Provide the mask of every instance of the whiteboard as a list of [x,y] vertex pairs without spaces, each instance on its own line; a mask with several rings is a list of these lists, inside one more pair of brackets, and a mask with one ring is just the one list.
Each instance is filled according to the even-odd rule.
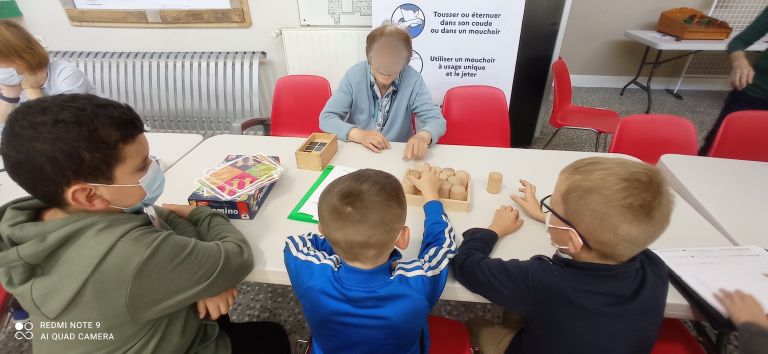
[[75,7],[79,9],[104,10],[133,10],[156,9],[182,9],[186,10],[193,9],[231,9],[232,7],[229,0],[132,0],[74,0]]
[[370,27],[372,16],[372,0],[298,0],[300,18],[302,26],[363,26]]

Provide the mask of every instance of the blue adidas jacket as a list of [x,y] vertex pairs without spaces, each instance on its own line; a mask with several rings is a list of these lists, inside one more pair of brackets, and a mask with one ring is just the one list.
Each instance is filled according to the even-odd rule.
[[326,239],[321,236],[311,234],[287,237],[284,253],[284,259],[294,291],[302,305],[304,313],[312,332],[313,354],[333,353],[406,354],[428,353],[429,343],[427,323],[427,316],[441,295],[448,276],[448,263],[457,250],[454,231],[439,200],[424,204],[425,222],[423,239],[417,259],[401,260],[401,254],[397,250],[393,251],[388,262],[376,268],[365,270],[349,266],[335,253]]

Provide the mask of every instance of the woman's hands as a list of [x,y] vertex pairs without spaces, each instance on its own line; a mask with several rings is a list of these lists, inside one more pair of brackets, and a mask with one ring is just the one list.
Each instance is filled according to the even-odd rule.
[[741,90],[753,82],[755,73],[753,68],[746,56],[744,51],[737,51],[730,54],[732,69],[729,80],[732,87],[737,90]]
[[418,160],[422,158],[426,155],[429,145],[432,140],[430,133],[424,131],[420,131],[412,136],[407,142],[403,158],[405,160]]
[[377,153],[390,148],[390,144],[383,134],[377,131],[365,130],[358,128],[352,128],[348,134],[347,139],[350,141],[360,144]]

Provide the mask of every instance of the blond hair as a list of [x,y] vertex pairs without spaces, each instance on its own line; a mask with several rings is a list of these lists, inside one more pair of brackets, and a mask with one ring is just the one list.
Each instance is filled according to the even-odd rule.
[[318,215],[323,234],[328,240],[336,253],[347,262],[359,262],[364,263],[381,258],[391,253],[398,236],[405,223],[407,207],[403,188],[397,178],[385,172],[371,169],[362,169],[335,180],[328,185],[319,198]]
[[561,195],[564,216],[582,233],[594,252],[606,259],[618,262],[623,262],[638,254],[656,240],[668,226],[674,202],[673,195],[668,186],[665,178],[655,166],[620,158],[591,157],[579,160],[565,167],[560,173]]
[[16,65],[23,66],[25,71],[36,72],[47,69],[49,62],[49,55],[43,46],[21,25],[11,20],[0,20],[0,60],[12,62]]

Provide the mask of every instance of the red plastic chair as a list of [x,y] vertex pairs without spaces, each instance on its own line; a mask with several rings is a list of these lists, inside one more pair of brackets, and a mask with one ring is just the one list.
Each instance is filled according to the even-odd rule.
[[0,328],[5,328],[10,320],[10,306],[12,298],[11,294],[10,294],[0,285]]
[[271,115],[270,119],[264,118],[253,118],[241,123],[241,132],[261,124],[271,136],[305,137],[313,133],[321,131],[319,127],[319,117],[326,103],[331,96],[331,88],[329,82],[323,77],[311,75],[290,75],[281,78],[277,81],[273,98]]
[[472,346],[470,340],[468,331],[466,327],[463,323],[443,317],[433,316],[429,316],[428,321],[430,336],[430,354],[472,354]]
[[728,115],[721,126],[709,151],[708,156],[714,157],[768,162],[768,139],[765,138],[768,133],[768,111],[739,111]]
[[596,137],[595,142],[595,151],[599,151],[599,143],[602,135],[614,133],[620,120],[619,114],[611,110],[574,105],[572,101],[572,90],[569,71],[565,62],[561,57],[552,66],[554,82],[554,92],[553,109],[550,118],[550,123],[555,129],[553,134],[544,145],[545,150],[562,129],[587,130],[595,132]]
[[439,144],[498,147],[510,147],[510,126],[506,96],[503,91],[497,88],[488,86],[460,86],[448,90],[444,97],[442,112],[447,122],[446,134],[439,140]]
[[697,155],[698,146],[696,129],[690,121],[682,117],[671,115],[641,114],[627,117],[621,120],[616,130],[609,152],[626,154],[636,157],[649,164],[656,164],[662,155],[666,154]]
[[679,320],[671,319],[664,319],[661,326],[657,340],[652,350],[651,354],[707,354],[698,341],[684,325]]

